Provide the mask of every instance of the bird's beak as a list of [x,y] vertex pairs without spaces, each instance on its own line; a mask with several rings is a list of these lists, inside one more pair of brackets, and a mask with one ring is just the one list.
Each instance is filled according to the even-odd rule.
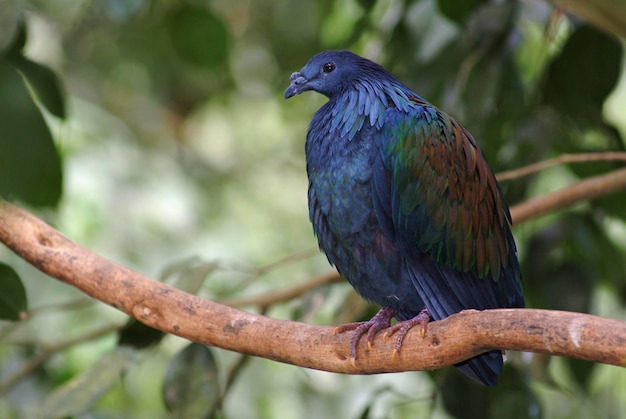
[[310,90],[310,86],[307,84],[308,80],[299,72],[294,72],[290,77],[290,86],[286,89],[285,94],[285,99],[289,99],[291,97],[301,93],[305,91]]

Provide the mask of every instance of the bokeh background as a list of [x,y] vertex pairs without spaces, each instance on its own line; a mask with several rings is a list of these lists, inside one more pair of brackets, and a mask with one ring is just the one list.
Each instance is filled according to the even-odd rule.
[[[155,1],[141,0],[0,0],[0,193],[30,209],[73,240],[110,259],[213,300],[259,295],[302,283],[331,269],[318,250],[307,218],[304,142],[309,119],[325,99],[312,93],[283,101],[290,73],[300,69],[313,54],[326,49],[349,49],[379,62],[424,98],[455,116],[475,136],[496,173],[566,154],[624,151],[626,131],[626,87],[623,44],[601,20],[593,25],[542,0],[344,0],[334,1],[276,0]],[[165,417],[266,418],[620,418],[626,410],[626,372],[620,368],[534,354],[511,353],[499,386],[488,390],[462,377],[454,369],[371,376],[346,376],[308,370],[195,345],[178,338],[150,333],[121,314],[40,273],[2,247],[0,259],[18,275],[28,300],[25,320],[0,322],[0,417],[153,418]],[[531,307],[571,310],[626,320],[626,196],[624,192],[585,202],[515,226],[527,302]],[[378,309],[361,301],[345,282],[322,285],[289,301],[260,308],[252,304],[241,307],[279,318],[328,325],[370,317]],[[510,206],[624,165],[623,160],[558,165],[501,183]],[[616,21],[625,17],[623,2],[607,3]],[[6,297],[21,294],[5,284],[0,290]]]

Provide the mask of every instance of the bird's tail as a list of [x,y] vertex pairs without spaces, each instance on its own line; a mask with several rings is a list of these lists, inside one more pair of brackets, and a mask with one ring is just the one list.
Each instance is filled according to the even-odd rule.
[[[507,301],[511,298],[508,287],[512,284],[502,278],[497,282],[487,278],[479,278],[477,275],[458,271],[436,263],[428,255],[416,253],[408,261],[408,272],[419,295],[434,320],[439,320],[465,309],[475,309],[482,310],[492,308],[518,306],[519,303]],[[502,351],[494,350],[469,359],[455,365],[463,373],[473,379],[487,386],[494,386],[498,381],[498,377],[503,367],[503,360]]]
[[[497,350],[493,350],[453,365],[457,368],[464,374],[474,380],[487,386],[494,386],[498,383],[498,379],[503,367],[503,351]],[[415,317],[416,313],[412,312],[406,312],[400,311],[395,316],[399,321],[408,320]]]
[[503,360],[502,351],[494,350],[459,363],[455,365],[461,372],[476,381],[488,386],[494,386],[497,384],[499,375],[503,367]]

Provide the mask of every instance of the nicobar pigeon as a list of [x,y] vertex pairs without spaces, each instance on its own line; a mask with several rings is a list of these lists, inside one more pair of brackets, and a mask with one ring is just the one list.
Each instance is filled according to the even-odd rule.
[[[309,183],[308,196],[310,219],[320,247],[329,260],[363,298],[381,305],[382,309],[369,321],[340,326],[335,331],[355,330],[351,343],[351,357],[355,360],[358,341],[366,333],[370,346],[376,333],[389,327],[393,317],[398,321],[387,333],[397,333],[394,356],[400,349],[403,337],[410,328],[419,325],[424,335],[428,321],[442,319],[462,310],[524,307],[520,269],[511,228],[511,217],[496,179],[475,140],[456,120],[427,102],[396,79],[380,65],[348,51],[326,51],[315,55],[301,70],[292,74],[285,99],[310,90],[326,95],[329,100],[315,113],[308,130],[305,149]],[[455,365],[466,375],[485,385],[495,385],[503,366],[502,351],[493,350]]]

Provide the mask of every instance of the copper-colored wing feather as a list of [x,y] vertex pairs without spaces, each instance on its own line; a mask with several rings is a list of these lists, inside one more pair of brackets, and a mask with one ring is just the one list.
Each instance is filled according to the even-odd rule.
[[[510,215],[494,175],[473,138],[457,121],[419,99],[414,97],[415,106],[407,112],[389,107],[384,127],[378,138],[382,160],[389,181],[388,204],[382,204],[393,225],[393,234],[404,248],[428,255],[433,262],[457,272],[496,282],[500,280],[519,282],[520,277],[514,241],[510,229]],[[511,285],[518,289],[521,298],[520,284]]]

